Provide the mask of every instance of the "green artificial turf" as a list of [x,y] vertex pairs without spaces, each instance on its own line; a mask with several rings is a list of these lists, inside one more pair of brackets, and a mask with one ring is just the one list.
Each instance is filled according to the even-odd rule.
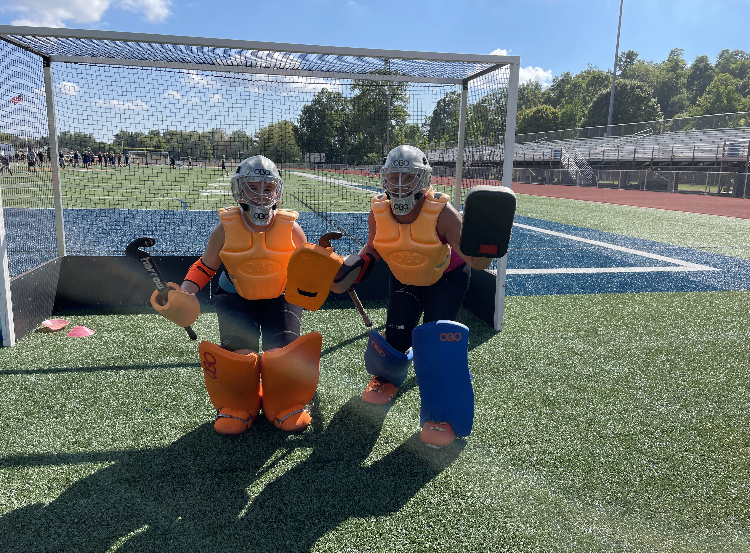
[[[750,545],[750,382],[750,292],[508,297],[503,332],[498,334],[464,310],[459,320],[471,328],[469,357],[476,395],[476,419],[472,436],[444,451],[427,450],[418,440],[419,393],[412,372],[390,409],[364,405],[358,397],[369,378],[361,362],[368,332],[348,302],[329,302],[322,310],[304,315],[303,330],[324,333],[320,386],[312,407],[313,425],[298,435],[286,435],[262,418],[240,438],[221,437],[212,430],[213,410],[206,395],[195,342],[158,315],[116,315],[71,311],[66,318],[96,330],[95,336],[75,339],[59,333],[33,332],[12,348],[0,349],[0,385],[4,398],[0,411],[0,542],[2,551],[673,551],[746,551]],[[215,313],[205,312],[194,326],[201,339],[218,340]],[[365,303],[377,328],[385,319],[384,302]]]

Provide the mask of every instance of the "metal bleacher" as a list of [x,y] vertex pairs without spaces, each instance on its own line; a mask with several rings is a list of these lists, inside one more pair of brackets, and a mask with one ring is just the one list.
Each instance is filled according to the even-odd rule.
[[[739,118],[739,123],[747,126],[693,130],[671,131],[656,133],[643,122],[643,130],[624,136],[598,136],[590,138],[551,138],[552,133],[537,133],[545,135],[532,141],[524,141],[525,135],[519,135],[514,153],[514,162],[522,164],[555,163],[561,159],[561,151],[578,151],[591,165],[601,167],[627,164],[694,165],[718,165],[724,162],[747,163],[750,152],[750,114],[731,114],[746,116]],[[555,131],[564,135],[570,131]],[[660,125],[654,124],[654,128],[658,129]]]

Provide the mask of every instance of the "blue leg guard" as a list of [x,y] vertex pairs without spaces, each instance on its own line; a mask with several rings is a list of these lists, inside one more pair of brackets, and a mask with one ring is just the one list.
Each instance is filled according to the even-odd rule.
[[411,347],[406,354],[400,352],[393,348],[379,332],[372,330],[369,335],[367,348],[364,356],[366,369],[370,374],[390,383],[397,387],[401,386],[406,378],[413,356]]
[[414,366],[421,397],[420,425],[424,425],[425,421],[449,422],[458,437],[467,437],[471,432],[474,415],[474,394],[468,364],[468,349],[469,329],[465,325],[452,321],[442,320],[417,326],[413,331],[412,338],[414,354]]

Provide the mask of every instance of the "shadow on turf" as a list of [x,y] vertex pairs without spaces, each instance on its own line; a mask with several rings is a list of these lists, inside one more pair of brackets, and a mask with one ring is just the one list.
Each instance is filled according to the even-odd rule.
[[[236,438],[218,436],[208,422],[165,448],[112,454],[114,464],[74,483],[50,504],[37,504],[15,510],[0,519],[0,539],[4,552],[55,551],[106,551],[118,544],[117,551],[255,551],[274,552],[309,551],[318,539],[351,517],[377,517],[398,511],[421,489],[457,458],[463,446],[459,444],[439,451],[426,448],[416,434],[370,466],[363,466],[380,434],[388,410],[353,398],[341,407],[327,427],[323,427],[318,410],[312,407],[313,425],[306,433],[287,436],[262,418],[246,433]],[[41,455],[29,464],[20,456],[10,465],[17,466],[76,462],[68,456],[49,455],[46,463]],[[300,462],[288,461],[297,448],[312,448],[308,456]],[[264,485],[259,480],[278,471],[276,478]],[[7,457],[0,466],[11,468]],[[90,456],[83,454],[79,462]]]

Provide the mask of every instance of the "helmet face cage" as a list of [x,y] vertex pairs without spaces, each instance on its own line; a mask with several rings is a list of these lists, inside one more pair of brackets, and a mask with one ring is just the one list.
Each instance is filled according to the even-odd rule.
[[[432,170],[423,152],[414,146],[403,145],[395,148],[389,153],[385,163],[381,170],[381,183],[384,191],[391,201],[391,209],[395,215],[406,215],[411,211],[421,195],[421,190],[429,188]],[[388,177],[389,174],[398,174],[398,180]],[[413,175],[411,181],[407,175]]]
[[270,212],[278,207],[282,203],[283,189],[283,182],[275,165],[271,160],[259,155],[243,160],[238,167],[231,179],[232,194],[235,201],[240,204],[243,210],[250,212],[253,224],[264,225],[270,223]]

